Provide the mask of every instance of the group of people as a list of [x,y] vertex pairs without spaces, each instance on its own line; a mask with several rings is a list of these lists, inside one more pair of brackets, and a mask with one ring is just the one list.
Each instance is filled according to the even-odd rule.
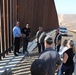
[[20,26],[20,23],[18,22],[15,23],[17,24],[13,27],[13,31],[14,43],[15,48],[14,51],[14,55],[17,56],[19,55],[17,54],[22,52],[19,51],[20,45],[20,40],[22,36],[24,40],[23,43],[23,54],[25,54],[25,52],[28,52],[27,49],[28,44],[31,33],[31,30],[28,23],[25,25],[25,27],[21,30],[19,26]]
[[[42,27],[39,27],[39,30],[36,35],[37,42],[38,48],[40,54],[38,59],[37,59],[32,63],[31,67],[30,71],[31,69],[31,75],[55,75],[55,72],[57,72],[57,75],[72,75],[74,71],[74,63],[73,59],[75,50],[74,41],[70,39],[66,39],[63,41],[63,45],[62,45],[61,41],[62,43],[62,35],[60,34],[58,28],[56,31],[56,35],[54,41],[53,40],[51,36],[50,35],[46,35],[44,39],[43,37],[44,41],[44,49],[41,53],[41,46],[42,46],[40,42],[38,41],[42,38],[39,38],[41,35],[43,31],[42,32]],[[53,42],[55,45],[55,49],[53,49]]]
[[[74,43],[73,40],[69,39],[65,39],[63,42],[63,45],[61,44],[62,40],[62,35],[60,34],[58,29],[57,28],[56,33],[54,41],[53,42],[53,38],[49,35],[46,35],[46,32],[42,30],[44,29],[41,27],[39,27],[39,29],[37,33],[36,34],[36,38],[38,49],[39,54],[40,54],[38,59],[35,60],[32,64],[30,69],[31,71],[31,75],[54,75],[57,70],[57,75],[64,75],[62,74],[68,75],[72,75],[72,74],[74,71],[74,64],[73,60],[75,49]],[[23,42],[23,54],[25,54],[25,52],[28,52],[27,49],[28,44],[30,35],[31,35],[31,30],[29,26],[29,24],[25,24],[27,25],[21,30],[19,26],[20,25],[19,22],[17,22],[15,27],[13,29],[13,34],[15,43],[13,44],[15,45],[14,54],[16,56],[18,56],[18,53],[22,53],[19,51],[20,42],[20,38],[23,37],[24,41]],[[53,44],[55,44],[55,49],[53,49]]]
[[[59,69],[59,67],[61,63],[60,56],[59,56],[59,53],[55,50],[52,48],[52,45],[53,45],[53,40],[52,37],[47,35],[44,40],[44,46],[45,46],[45,50],[42,52],[37,60],[38,60],[33,62],[33,65],[31,66],[31,73],[32,75],[54,75],[55,74],[55,70]],[[39,60],[39,63],[41,62],[41,64],[38,65],[36,63],[38,63]],[[45,63],[45,65],[42,63],[43,62]],[[34,67],[35,64],[35,67]],[[35,62],[37,62],[35,63]],[[35,68],[37,68],[35,69]],[[37,65],[37,66],[36,66]],[[40,71],[40,72],[39,71]],[[39,73],[38,72],[39,72]],[[36,74],[37,73],[37,74]],[[45,74],[44,74],[45,73]]]
[[75,51],[75,47],[74,42],[72,39],[64,39],[63,44],[62,46],[61,44],[62,36],[63,35],[59,34],[59,30],[57,28],[56,32],[56,36],[54,41],[55,43],[55,48],[56,50],[59,54],[62,62],[58,72],[58,75],[63,75],[65,72],[65,75],[72,75],[74,71],[74,63],[73,59]]

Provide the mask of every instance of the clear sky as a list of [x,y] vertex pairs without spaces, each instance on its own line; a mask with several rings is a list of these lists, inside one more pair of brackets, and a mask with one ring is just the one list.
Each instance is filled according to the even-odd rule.
[[58,14],[76,14],[76,0],[53,0],[55,1],[56,9]]

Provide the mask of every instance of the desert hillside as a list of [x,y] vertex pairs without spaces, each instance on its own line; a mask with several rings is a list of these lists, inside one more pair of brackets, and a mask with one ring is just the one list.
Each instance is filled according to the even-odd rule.
[[60,26],[66,27],[70,30],[71,29],[76,30],[76,14],[59,14],[58,17]]

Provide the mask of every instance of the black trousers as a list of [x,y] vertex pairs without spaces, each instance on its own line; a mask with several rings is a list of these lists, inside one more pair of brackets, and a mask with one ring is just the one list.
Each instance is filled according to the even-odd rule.
[[14,54],[16,54],[16,52],[19,52],[20,42],[20,37],[15,37],[15,45]]
[[57,47],[57,52],[59,52],[61,44],[60,46],[60,43]]
[[43,41],[41,44],[41,48],[43,52],[45,48],[44,43]]
[[23,47],[23,52],[24,54],[26,50],[27,51],[28,44],[29,40],[29,38],[24,38]]
[[40,54],[41,52],[41,44],[38,42],[37,41],[38,51]]
[[58,53],[59,52],[61,44],[57,45],[55,43],[55,49]]
[[45,48],[44,45],[44,43],[41,43],[37,42],[38,50],[39,53],[43,52]]

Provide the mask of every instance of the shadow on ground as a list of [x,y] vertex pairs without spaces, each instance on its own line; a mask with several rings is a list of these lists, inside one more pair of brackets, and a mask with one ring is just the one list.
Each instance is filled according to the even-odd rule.
[[33,61],[38,58],[38,52],[37,48],[35,49],[33,49],[35,50],[31,52],[33,53],[28,54],[21,60],[19,64],[16,65],[18,66],[15,66],[12,70],[12,75],[31,75],[30,72],[30,67]]

